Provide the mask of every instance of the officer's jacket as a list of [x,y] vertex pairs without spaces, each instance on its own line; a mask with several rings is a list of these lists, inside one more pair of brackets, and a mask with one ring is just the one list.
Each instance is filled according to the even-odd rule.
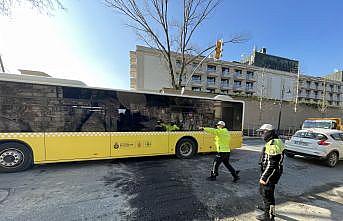
[[167,131],[176,131],[181,129],[177,126],[178,125],[172,124],[174,125],[168,124],[162,124],[162,125],[165,129]]
[[206,132],[215,135],[215,143],[217,150],[217,152],[230,152],[230,147],[229,147],[231,139],[230,135],[227,129],[225,128],[211,128],[205,127],[204,130]]
[[264,150],[263,148],[263,150],[260,162],[262,174],[260,179],[261,179],[267,183],[277,184],[280,178],[283,171],[283,162],[284,156],[283,149],[284,151],[284,146],[281,140],[279,139],[273,139],[266,143]]

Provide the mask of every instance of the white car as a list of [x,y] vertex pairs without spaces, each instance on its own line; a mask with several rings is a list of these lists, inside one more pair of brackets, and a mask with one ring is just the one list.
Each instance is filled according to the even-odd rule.
[[343,159],[343,131],[338,130],[324,129],[304,129],[296,132],[291,138],[285,142],[285,152],[286,156],[290,157],[294,157],[294,155],[300,155],[306,157],[321,159],[326,161],[326,164],[330,167],[334,167],[338,161]]

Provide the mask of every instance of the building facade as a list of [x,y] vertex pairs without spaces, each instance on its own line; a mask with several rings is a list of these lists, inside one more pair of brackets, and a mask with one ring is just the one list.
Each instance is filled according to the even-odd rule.
[[[282,99],[289,100],[294,99],[296,82],[296,75],[293,73],[259,67],[238,62],[232,62],[219,60],[215,61],[212,59],[206,59],[196,70],[190,79],[189,83],[185,85],[185,89],[194,91],[221,94],[252,96],[260,96],[272,99],[281,99],[282,95],[282,89],[289,92]],[[141,46],[137,46],[136,51],[130,51],[130,88],[136,90],[149,90],[158,91],[164,88],[170,88],[172,84],[170,79],[168,69],[163,59],[158,50]],[[187,82],[187,78],[198,65],[201,59],[200,58],[187,67],[187,74],[182,81],[183,83]],[[173,54],[174,69],[176,74],[180,72],[181,64],[178,54]]]
[[[297,72],[298,66],[298,61],[277,57],[279,60],[272,59],[274,63],[273,69],[269,68],[252,65],[248,62],[232,62],[219,60],[207,59],[195,70],[193,75],[189,78],[189,83],[185,85],[193,70],[198,66],[201,59],[195,61],[185,69],[187,74],[182,80],[186,90],[190,90],[196,92],[204,92],[218,94],[238,95],[247,96],[255,96],[269,99],[295,101],[297,95],[299,103],[320,103],[323,99],[323,95],[327,101],[326,105],[333,106],[343,106],[342,100],[343,86],[343,82],[331,80],[324,80],[325,78],[306,76],[301,75],[297,86],[298,78]],[[164,88],[171,88],[172,86],[167,66],[158,50],[142,46],[137,46],[135,51],[130,51],[130,87],[134,90],[146,90],[159,91]],[[181,66],[180,54],[173,53],[173,64],[176,75],[180,72]],[[326,86],[325,91],[320,88],[324,88],[324,82]],[[288,69],[292,71],[282,71]],[[255,54],[255,50],[252,55]]]
[[260,49],[262,50],[257,51],[254,49],[252,53],[248,56],[242,60],[242,63],[270,69],[282,71],[286,72],[297,73],[298,71],[299,65],[299,61],[273,55],[267,54],[267,49],[265,48]]
[[299,102],[306,103],[314,103],[319,104],[325,106],[332,106],[343,107],[343,82],[336,81],[334,80],[330,80],[326,78],[309,76],[301,76],[299,83],[299,92],[298,96],[299,98]]

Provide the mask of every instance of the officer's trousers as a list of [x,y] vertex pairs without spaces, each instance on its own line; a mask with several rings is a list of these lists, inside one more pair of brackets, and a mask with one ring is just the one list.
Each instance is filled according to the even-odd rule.
[[211,174],[211,176],[218,176],[218,169],[221,163],[225,163],[224,164],[228,170],[229,170],[233,177],[236,177],[237,175],[235,170],[231,165],[229,162],[230,154],[230,152],[219,152],[218,154],[217,152],[216,158],[214,160],[212,169]]
[[[275,206],[275,198],[274,194],[275,188],[275,184],[267,183],[269,184],[264,185],[260,184],[260,193],[263,199],[265,211],[266,212],[270,213],[271,206]],[[272,213],[274,212],[273,210]]]

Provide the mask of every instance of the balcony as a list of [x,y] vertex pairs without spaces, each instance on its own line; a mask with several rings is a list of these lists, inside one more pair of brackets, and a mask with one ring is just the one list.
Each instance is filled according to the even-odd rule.
[[228,71],[224,71],[221,73],[221,77],[224,78],[229,78],[230,77],[230,73]]
[[217,88],[218,87],[216,83],[212,81],[208,82],[210,81],[207,82],[207,87],[210,88]]
[[246,91],[249,92],[255,92],[255,87],[251,86],[246,86]]
[[238,72],[237,72],[235,73],[234,74],[234,79],[245,80],[245,76],[242,74]]
[[191,84],[194,85],[202,85],[202,81],[197,79],[193,80],[191,80]]
[[230,87],[229,83],[221,83],[221,88],[228,89]]
[[[197,69],[196,69],[194,73],[195,73],[199,75],[201,75],[205,73],[204,69],[203,68],[199,68]],[[193,67],[190,71],[192,72],[194,69]]]
[[315,86],[313,89],[313,90],[318,91],[322,91],[323,89],[323,87],[321,86]]
[[245,91],[245,87],[241,85],[234,85],[233,88],[234,91]]
[[249,74],[247,75],[246,76],[246,81],[255,82],[256,80],[256,76],[254,75]]
[[216,70],[207,70],[207,75],[210,76],[218,76],[218,72],[217,74]]

